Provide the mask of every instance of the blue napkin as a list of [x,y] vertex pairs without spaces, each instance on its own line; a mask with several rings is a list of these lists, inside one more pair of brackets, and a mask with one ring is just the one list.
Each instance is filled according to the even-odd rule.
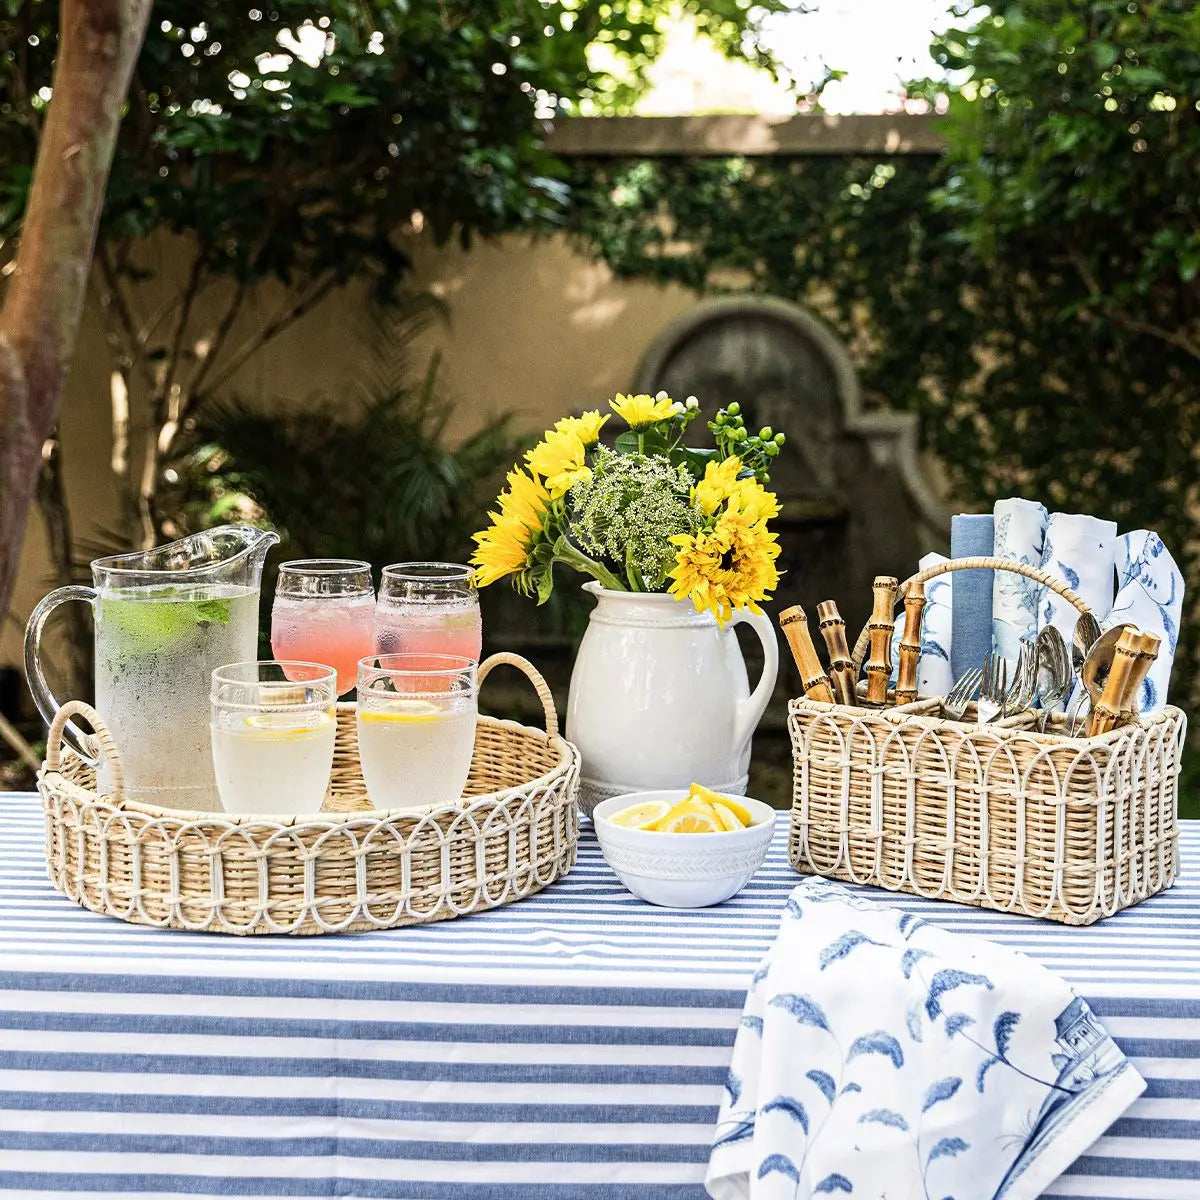
[[1085,1003],[1056,975],[1020,953],[970,935],[952,933],[826,880],[812,877],[793,889],[773,947],[754,976],[741,1018],[705,1183],[714,1200],[782,1200],[824,1196],[1035,1200],[1145,1091],[1144,1082]]
[[[950,661],[952,679],[957,680],[968,670],[982,665],[984,656],[991,646],[993,571],[977,569],[953,573],[952,603]],[[992,554],[994,543],[994,522],[991,514],[958,514],[952,517],[950,555],[954,559]]]

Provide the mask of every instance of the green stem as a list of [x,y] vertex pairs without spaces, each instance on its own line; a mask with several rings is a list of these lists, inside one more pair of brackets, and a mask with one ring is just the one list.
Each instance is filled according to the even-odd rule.
[[585,555],[562,534],[555,543],[553,552],[555,560],[573,568],[582,573],[589,575],[608,590],[625,591],[629,590],[617,577],[604,566]]

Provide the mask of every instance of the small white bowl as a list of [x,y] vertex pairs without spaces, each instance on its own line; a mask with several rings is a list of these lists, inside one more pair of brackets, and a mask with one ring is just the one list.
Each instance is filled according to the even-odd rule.
[[632,793],[609,798],[597,804],[592,814],[597,837],[607,862],[630,892],[651,903],[670,908],[699,908],[718,904],[734,896],[751,879],[767,855],[773,832],[776,811],[763,802],[744,797],[735,797],[751,814],[752,824],[745,829],[699,834],[673,834],[633,829],[614,824],[610,816],[634,804],[662,800],[673,806],[687,797],[686,789]]

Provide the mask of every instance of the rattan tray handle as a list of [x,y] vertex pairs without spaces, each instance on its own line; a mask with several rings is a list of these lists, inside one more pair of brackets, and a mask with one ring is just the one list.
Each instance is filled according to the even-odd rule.
[[46,767],[49,772],[59,773],[61,766],[64,731],[70,718],[74,716],[82,717],[91,727],[101,754],[108,764],[110,775],[110,795],[114,801],[121,802],[125,797],[125,782],[122,762],[111,733],[95,709],[81,700],[71,700],[63,704],[56,713],[49,728],[46,755]]
[[477,676],[480,687],[494,668],[503,665],[511,665],[521,671],[532,684],[543,707],[546,731],[552,738],[559,734],[559,727],[556,709],[551,691],[544,678],[530,662],[522,656],[507,652],[501,652],[490,656],[479,665]]
[[[995,556],[975,556],[951,560],[933,565],[915,574],[901,584],[897,591],[897,600],[902,602],[909,584],[919,583],[923,584],[944,573],[977,568],[1007,571],[1025,576],[1046,587],[1071,604],[1082,614],[1091,611],[1085,601],[1058,579],[1039,568],[1013,560]],[[860,668],[869,642],[869,626],[864,628],[855,645],[852,658],[856,678]]]

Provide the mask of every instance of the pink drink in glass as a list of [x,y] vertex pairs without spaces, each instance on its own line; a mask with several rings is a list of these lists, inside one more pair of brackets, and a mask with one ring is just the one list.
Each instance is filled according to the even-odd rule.
[[361,596],[306,598],[278,596],[273,605],[271,641],[272,652],[277,660],[295,660],[328,665],[336,671],[338,694],[343,695],[355,687],[359,659],[371,654],[373,645],[374,598],[370,593]]
[[407,563],[385,568],[375,615],[374,648],[376,654],[423,654],[456,656],[478,661],[482,647],[482,626],[477,593],[473,585],[473,570],[468,566],[438,563]]

